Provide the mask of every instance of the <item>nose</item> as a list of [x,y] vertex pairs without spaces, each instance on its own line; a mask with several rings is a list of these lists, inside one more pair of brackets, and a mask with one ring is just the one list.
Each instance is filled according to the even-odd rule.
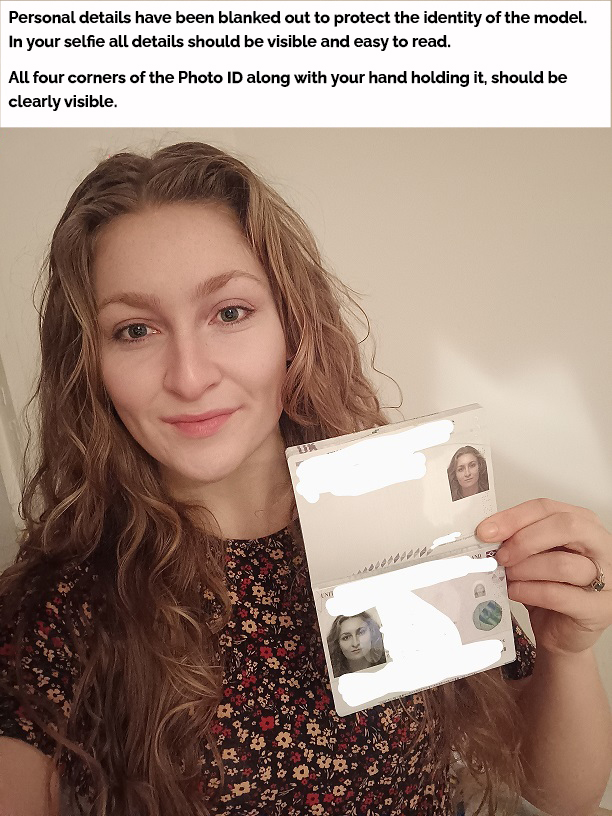
[[164,386],[188,401],[195,401],[209,387],[219,381],[221,374],[219,364],[201,336],[197,332],[192,331],[175,335],[168,344],[165,363]]
[[360,643],[360,639],[358,633],[354,633],[353,638],[353,648],[355,648],[359,647]]

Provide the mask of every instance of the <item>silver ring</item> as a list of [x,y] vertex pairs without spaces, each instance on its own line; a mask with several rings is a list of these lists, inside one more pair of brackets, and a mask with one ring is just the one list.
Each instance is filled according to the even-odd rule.
[[597,570],[597,577],[584,589],[591,589],[598,592],[603,590],[605,586],[605,577],[600,565],[595,559],[589,556],[586,556],[595,566]]

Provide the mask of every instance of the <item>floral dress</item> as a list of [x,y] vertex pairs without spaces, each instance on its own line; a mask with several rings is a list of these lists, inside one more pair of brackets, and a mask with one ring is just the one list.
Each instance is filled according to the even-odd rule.
[[[426,755],[427,735],[424,731],[408,757],[404,755],[424,714],[423,697],[417,693],[404,698],[412,718],[400,715],[391,704],[382,704],[350,716],[339,717],[334,710],[323,650],[302,550],[286,530],[252,541],[228,540],[226,558],[227,582],[233,604],[232,618],[220,638],[225,655],[224,693],[212,727],[226,772],[222,789],[211,750],[204,744],[201,750],[202,777],[199,787],[217,816],[383,816],[447,816],[451,811],[451,774],[435,782]],[[86,562],[51,587],[47,598],[41,599],[39,616],[28,638],[22,667],[29,684],[69,716],[72,687],[80,672],[63,621],[66,611],[76,609],[91,618],[86,588],[93,575]],[[0,735],[23,739],[49,755],[55,744],[27,718],[12,698],[0,696]],[[536,650],[514,621],[517,660],[502,669],[506,677],[518,678],[531,674]],[[0,676],[11,682],[11,631],[0,633]],[[84,789],[77,792],[87,801],[92,792]]]

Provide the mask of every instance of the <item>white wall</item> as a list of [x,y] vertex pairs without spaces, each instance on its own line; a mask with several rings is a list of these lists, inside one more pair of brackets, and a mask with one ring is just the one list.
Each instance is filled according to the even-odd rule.
[[[500,508],[542,495],[591,508],[612,528],[612,396],[610,320],[612,297],[612,132],[608,129],[579,130],[481,129],[350,130],[248,129],[222,130],[21,130],[4,131],[0,165],[4,194],[1,201],[0,356],[17,416],[30,394],[37,361],[36,317],[30,294],[46,243],[71,190],[102,156],[123,148],[144,148],[197,137],[236,152],[261,171],[302,214],[319,239],[325,257],[342,279],[365,295],[361,303],[370,318],[377,345],[377,367],[397,379],[405,395],[401,413],[406,418],[479,401],[487,410],[490,422],[497,495]],[[596,650],[605,682],[612,698],[612,632],[605,633]],[[398,404],[397,388],[383,376],[373,374],[385,405]],[[14,554],[13,544],[4,537],[3,563]]]

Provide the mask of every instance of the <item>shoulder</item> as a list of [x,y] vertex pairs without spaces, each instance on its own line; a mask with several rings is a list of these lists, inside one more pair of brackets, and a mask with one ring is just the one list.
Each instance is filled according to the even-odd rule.
[[89,561],[78,564],[57,566],[40,566],[36,572],[28,577],[28,585],[24,586],[17,611],[14,615],[4,610],[2,597],[0,600],[0,619],[2,623],[0,630],[0,642],[6,643],[13,635],[22,634],[25,640],[34,636],[48,641],[53,634],[53,630],[65,630],[74,622],[78,632],[91,620],[91,592],[93,583],[97,580],[97,576]]
[[69,716],[74,686],[83,669],[83,653],[81,642],[86,638],[92,618],[90,595],[91,584],[95,577],[88,563],[75,566],[40,570],[25,588],[17,614],[12,617],[0,606],[0,736],[24,740],[47,753],[51,753],[54,743],[41,727],[40,721],[49,722],[50,716],[58,723]]

